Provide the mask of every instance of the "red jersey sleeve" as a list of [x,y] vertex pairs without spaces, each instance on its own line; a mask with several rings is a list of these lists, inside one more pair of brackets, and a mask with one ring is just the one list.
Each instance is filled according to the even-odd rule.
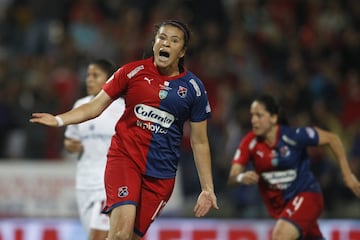
[[125,68],[124,66],[120,68],[109,78],[109,79],[104,85],[102,88],[112,99],[115,99],[119,97],[125,90],[129,79],[125,72]]
[[254,144],[255,142],[255,137],[253,133],[251,132],[250,132],[242,139],[238,147],[235,152],[232,162],[232,164],[236,164],[235,163],[245,166],[247,165],[251,157],[251,144]]

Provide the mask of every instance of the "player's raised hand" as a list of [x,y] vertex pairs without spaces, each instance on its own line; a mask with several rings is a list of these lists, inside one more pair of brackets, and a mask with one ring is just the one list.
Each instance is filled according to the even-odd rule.
[[214,209],[219,209],[218,205],[217,204],[217,199],[214,192],[210,191],[202,191],[199,196],[197,200],[197,202],[194,208],[194,212],[196,217],[201,217],[206,215],[209,211],[211,207],[216,208]]
[[36,123],[41,124],[47,126],[54,127],[58,127],[58,122],[55,117],[56,116],[46,113],[33,113],[29,121],[32,123]]

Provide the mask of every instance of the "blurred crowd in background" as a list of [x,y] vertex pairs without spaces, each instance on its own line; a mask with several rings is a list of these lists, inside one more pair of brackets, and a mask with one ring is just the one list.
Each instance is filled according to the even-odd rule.
[[[276,97],[287,114],[291,126],[315,125],[334,132],[343,139],[353,171],[360,177],[360,2],[356,0],[198,0],[55,0],[1,0],[0,8],[0,159],[8,161],[22,159],[33,161],[59,161],[66,160],[63,144],[63,129],[48,128],[28,123],[31,112],[49,112],[55,114],[69,110],[77,98],[85,95],[85,80],[87,63],[92,59],[103,58],[109,59],[119,66],[130,61],[143,58],[150,52],[155,24],[167,19],[179,19],[188,23],[192,31],[192,37],[185,61],[186,67],[202,79],[207,89],[213,113],[209,125],[209,136],[212,154],[215,186],[222,210],[217,213],[220,217],[251,218],[267,217],[256,187],[241,187],[229,189],[226,184],[231,161],[235,150],[243,135],[250,129],[249,106],[253,98],[260,93],[269,93]],[[324,190],[326,208],[323,218],[344,218],[359,217],[359,202],[345,186],[335,160],[326,148],[309,149],[314,171]],[[185,127],[182,158],[180,162],[184,198],[194,198],[199,191],[190,147]]]

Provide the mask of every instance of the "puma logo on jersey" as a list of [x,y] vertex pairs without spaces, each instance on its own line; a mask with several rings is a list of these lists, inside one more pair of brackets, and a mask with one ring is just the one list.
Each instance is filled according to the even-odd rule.
[[144,77],[144,81],[145,80],[149,83],[147,84],[151,84],[151,81],[154,79],[150,79],[146,77]]
[[256,153],[259,157],[263,158],[264,154],[264,153],[260,151],[256,151]]

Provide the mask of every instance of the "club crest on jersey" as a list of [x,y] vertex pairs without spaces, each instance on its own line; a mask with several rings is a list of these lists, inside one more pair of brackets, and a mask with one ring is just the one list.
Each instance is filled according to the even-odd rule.
[[281,156],[284,157],[288,157],[290,155],[290,151],[288,147],[286,146],[282,146],[284,147],[281,147],[279,151]]
[[187,94],[187,88],[180,86],[179,87],[179,88],[177,92],[177,93],[181,98],[185,98]]
[[118,190],[118,196],[121,198],[125,197],[129,195],[128,188],[127,186],[121,186],[123,187],[119,187]]
[[159,98],[161,99],[165,99],[167,97],[168,93],[168,91],[164,90],[160,90],[159,93]]

